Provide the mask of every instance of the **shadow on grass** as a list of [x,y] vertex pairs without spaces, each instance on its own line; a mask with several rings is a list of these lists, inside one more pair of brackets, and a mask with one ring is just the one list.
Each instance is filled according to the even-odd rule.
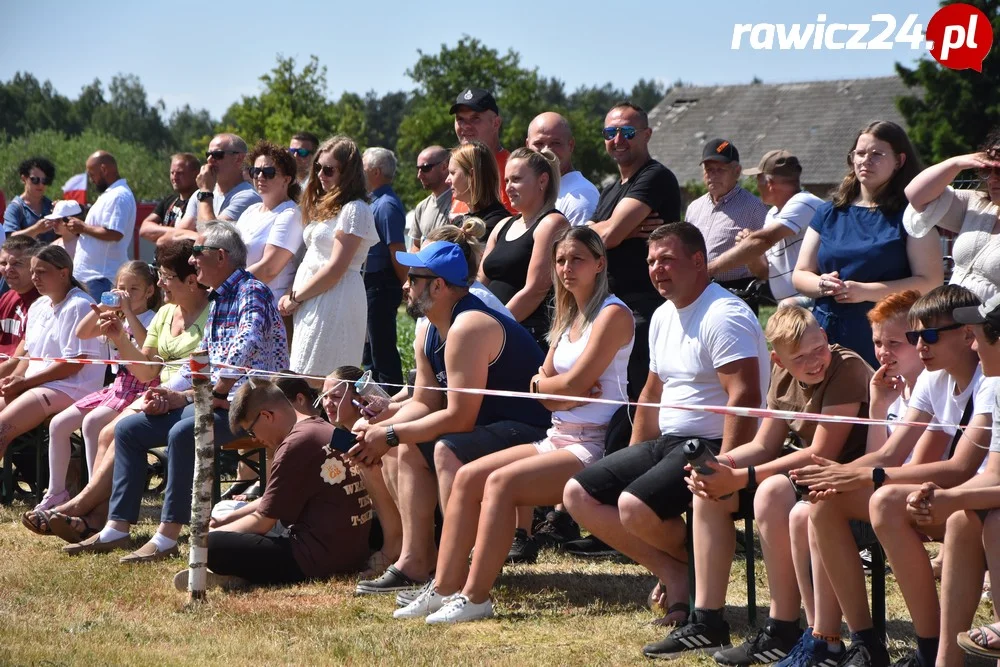
[[643,610],[647,594],[657,582],[651,575],[636,573],[589,573],[571,572],[549,573],[519,572],[503,575],[498,583],[497,596],[512,617],[529,618],[559,613],[613,614]]

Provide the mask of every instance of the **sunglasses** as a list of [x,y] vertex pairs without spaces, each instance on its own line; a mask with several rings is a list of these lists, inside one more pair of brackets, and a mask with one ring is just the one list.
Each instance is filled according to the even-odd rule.
[[309,149],[299,148],[288,148],[288,152],[292,155],[301,158],[307,157],[313,153]]
[[935,328],[928,328],[918,331],[909,331],[905,332],[905,337],[909,344],[916,345],[921,338],[929,345],[936,344],[940,338],[940,332],[958,329],[964,326],[962,323],[954,323],[947,326]]
[[249,168],[249,173],[252,179],[256,179],[259,175],[266,180],[272,180],[277,174],[276,167],[272,166],[270,167],[264,167],[260,168],[254,167]]
[[437,162],[421,164],[417,164],[417,170],[421,173],[425,174],[430,172],[435,166],[440,165],[442,161]]
[[224,150],[213,150],[211,151],[206,151],[205,154],[206,159],[211,158],[217,160],[222,160],[226,154],[240,154],[240,151]]
[[336,174],[340,167],[332,166],[324,166],[317,163],[318,171],[322,173],[325,177],[332,177]]
[[631,140],[636,136],[637,128],[630,126],[623,126],[619,127],[605,127],[602,132],[605,141],[613,141],[620,132],[625,140]]
[[204,245],[194,245],[192,249],[192,255],[196,257],[200,256],[205,252],[209,250],[216,250],[223,251],[224,249],[219,247]]
[[419,280],[425,279],[428,280],[432,280],[438,277],[438,276],[431,274],[420,274],[409,272],[407,275],[408,281],[412,284]]
[[28,179],[33,185],[43,184],[45,185],[49,185],[52,183],[52,179],[48,177],[29,176]]
[[[982,168],[978,170],[978,175],[981,181],[988,181],[991,177],[995,177],[1000,176],[1000,168],[996,167],[990,168]],[[34,182],[34,179],[31,180]]]

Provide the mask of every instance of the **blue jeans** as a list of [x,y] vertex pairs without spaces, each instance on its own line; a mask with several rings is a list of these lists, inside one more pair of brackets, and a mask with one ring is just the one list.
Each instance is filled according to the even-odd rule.
[[84,281],[83,284],[84,288],[97,303],[100,303],[102,294],[111,290],[112,288],[112,280],[102,277]]
[[[141,413],[121,419],[115,427],[115,455],[113,485],[108,519],[133,523],[138,521],[142,495],[146,487],[147,453],[152,448],[167,445],[168,474],[161,519],[165,523],[189,523],[190,518],[195,459],[194,430],[194,404],[164,414],[153,416]],[[236,438],[228,427],[228,411],[216,409],[214,413],[214,431],[216,448]]]
[[[402,386],[403,382],[401,360],[396,344],[396,315],[402,299],[402,288],[394,272],[389,269],[384,271],[364,275],[368,308],[367,327],[367,338],[363,353],[363,367],[372,370],[373,378],[377,383],[385,383]],[[392,395],[399,387],[386,390]]]

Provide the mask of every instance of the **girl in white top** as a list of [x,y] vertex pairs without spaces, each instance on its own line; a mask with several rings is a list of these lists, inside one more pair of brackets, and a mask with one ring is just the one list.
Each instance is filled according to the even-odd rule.
[[[513,541],[516,509],[521,506],[555,505],[561,502],[563,488],[569,479],[602,456],[607,422],[618,406],[580,402],[575,398],[600,396],[625,400],[627,362],[634,342],[634,323],[630,309],[608,292],[606,251],[600,237],[587,226],[565,229],[554,241],[552,259],[555,289],[555,311],[549,336],[550,348],[544,364],[531,382],[531,392],[560,395],[566,399],[541,400],[553,413],[553,425],[544,441],[512,447],[462,466],[455,479],[452,498],[447,507],[435,578],[410,605],[394,612],[397,618],[427,617],[427,623],[451,623],[492,617],[490,590],[500,572]],[[475,548],[470,568],[468,554]]]
[[[14,355],[51,358],[101,358],[101,346],[97,339],[81,340],[76,334],[76,326],[90,311],[92,300],[72,276],[73,261],[61,246],[48,245],[31,258],[31,275],[33,284],[41,296],[30,306],[25,336]],[[0,381],[0,458],[13,439],[40,425],[46,418],[68,407],[74,402],[102,386],[106,366],[21,360],[9,376]]]
[[256,144],[248,157],[252,181],[262,201],[250,206],[240,215],[237,225],[241,237],[247,247],[247,270],[271,289],[276,304],[290,289],[296,270],[295,256],[303,242],[303,226],[299,209],[295,201],[301,189],[295,180],[296,168],[294,160],[287,150],[263,139]]

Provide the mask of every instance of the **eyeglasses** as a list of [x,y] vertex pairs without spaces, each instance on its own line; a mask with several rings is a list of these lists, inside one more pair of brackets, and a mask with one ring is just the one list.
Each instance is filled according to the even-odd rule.
[[262,177],[266,180],[272,180],[277,174],[276,167],[273,166],[269,167],[264,167],[260,168],[254,167],[249,168],[249,173],[252,179],[256,179],[258,176]]
[[317,162],[318,169],[324,176],[328,177],[332,177],[339,171],[339,167],[335,166],[328,166],[320,165]]
[[200,256],[205,252],[209,250],[214,250],[223,251],[224,249],[219,247],[204,245],[194,245],[192,249],[192,255],[196,257]]
[[261,416],[265,411],[262,409],[251,423],[245,430],[248,436],[254,439],[258,439],[254,432],[254,427]]
[[909,331],[905,332],[905,337],[909,344],[913,345],[917,345],[921,337],[925,343],[929,345],[936,344],[940,338],[940,332],[958,329],[964,326],[962,323],[954,323],[947,326],[935,328],[927,328],[917,331]]
[[435,166],[439,165],[442,161],[437,162],[421,164],[417,164],[417,170],[421,173],[425,174],[430,172]]
[[993,167],[991,168],[982,168],[978,170],[978,175],[981,181],[988,181],[992,177],[996,177],[1000,176],[1000,167]]
[[638,130],[632,126],[622,126],[618,127],[605,127],[602,132],[605,141],[613,141],[620,132],[625,140],[630,140],[635,137]]
[[312,154],[312,150],[301,148],[292,148],[288,148],[288,152],[294,156],[301,158],[305,158]]
[[432,280],[438,277],[438,276],[431,274],[418,274],[410,272],[407,275],[408,281],[412,284],[419,280],[425,279],[428,280]]
[[869,159],[874,164],[876,164],[888,157],[886,153],[874,150],[870,151],[862,151],[854,150],[849,153],[849,159],[856,163],[862,163]]
[[30,182],[34,185],[42,184],[46,185],[50,185],[52,183],[52,179],[48,177],[29,176],[28,178]]
[[160,281],[166,282],[174,279],[178,277],[176,274],[167,273],[161,270],[162,271],[157,271],[157,276]]
[[217,160],[222,160],[226,154],[240,154],[240,151],[226,150],[213,150],[211,151],[206,151],[205,153],[206,159],[211,158]]

